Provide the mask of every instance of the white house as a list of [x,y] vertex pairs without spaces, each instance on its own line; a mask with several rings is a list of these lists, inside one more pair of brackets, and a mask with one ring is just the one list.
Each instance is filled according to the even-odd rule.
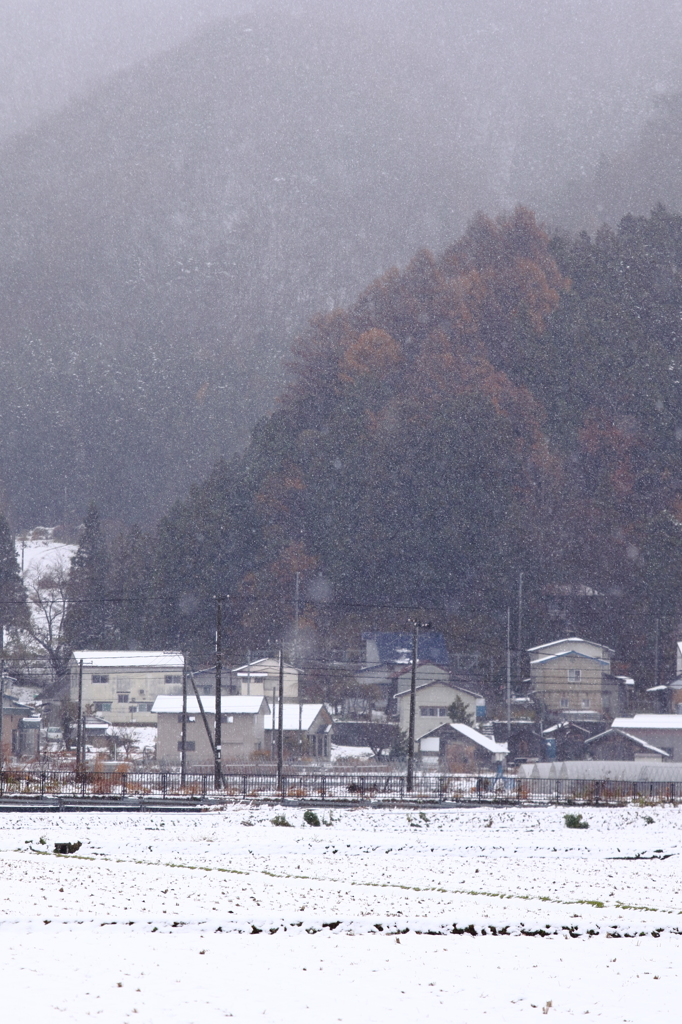
[[82,661],[83,707],[103,716],[114,725],[156,725],[158,719],[152,709],[156,698],[162,694],[182,693],[183,654],[175,651],[103,651],[75,650],[69,662],[69,692],[72,703],[78,700],[79,672]]

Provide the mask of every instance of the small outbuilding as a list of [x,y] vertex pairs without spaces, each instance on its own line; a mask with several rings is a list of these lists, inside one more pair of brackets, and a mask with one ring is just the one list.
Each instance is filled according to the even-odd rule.
[[418,745],[422,764],[438,766],[444,771],[469,773],[496,768],[498,764],[507,762],[508,748],[507,743],[499,743],[475,729],[462,723],[449,722],[436,727],[420,737]]
[[[283,704],[283,740],[285,756],[289,759],[300,757],[329,760],[331,755],[333,721],[324,704],[290,704]],[[265,717],[265,749],[274,751],[276,746],[279,717],[279,707],[275,704],[274,713],[268,713]]]

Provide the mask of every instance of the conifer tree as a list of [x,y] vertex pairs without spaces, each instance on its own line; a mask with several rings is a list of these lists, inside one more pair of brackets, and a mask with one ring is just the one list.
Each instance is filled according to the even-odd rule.
[[25,589],[23,584],[17,559],[14,541],[8,522],[4,514],[0,512],[0,627],[24,627],[27,623],[29,615]]
[[67,591],[67,607],[64,619],[64,635],[67,646],[72,650],[81,648],[90,649],[106,649],[111,642],[110,611],[108,600],[109,596],[109,562],[98,509],[93,502],[88,509],[78,550],[72,559]]

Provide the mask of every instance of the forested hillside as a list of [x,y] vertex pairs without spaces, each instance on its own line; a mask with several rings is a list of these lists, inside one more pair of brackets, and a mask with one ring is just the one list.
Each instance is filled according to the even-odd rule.
[[[422,245],[439,252],[458,236],[478,208],[495,213],[519,201],[546,204],[568,178],[593,165],[600,151],[614,153],[646,118],[654,81],[670,92],[678,87],[676,14],[660,1],[622,20],[618,5],[577,1],[569,10],[528,0],[508,8],[492,0],[352,3],[279,5],[216,24],[202,36],[116,75],[0,148],[0,503],[17,529],[42,523],[78,526],[93,499],[107,522],[151,524],[219,459],[242,449],[256,420],[276,404],[293,341],[316,311],[347,307],[373,278],[407,262]],[[607,52],[600,42],[617,12],[623,33]],[[652,201],[668,200],[666,179]],[[617,201],[608,210],[618,215],[632,208]],[[579,225],[580,202],[565,214]]]
[[364,625],[395,626],[420,608],[460,646],[499,653],[520,570],[524,573],[526,604],[524,636],[529,644],[562,633],[585,633],[615,647],[622,666],[649,682],[657,619],[665,668],[682,611],[682,348],[679,325],[682,302],[682,219],[658,209],[648,218],[626,218],[615,232],[548,238],[528,211],[521,209],[507,219],[476,218],[460,241],[437,256],[421,250],[405,270],[380,277],[353,306],[315,319],[297,345],[290,383],[276,412],[258,423],[245,454],[223,463],[163,520],[147,545],[132,536],[120,542],[128,570],[118,577],[128,597],[150,597],[133,622],[116,626],[121,640],[210,651],[213,594],[228,593],[231,649],[264,647],[292,633],[294,573],[302,574],[303,627],[309,652],[352,642]]

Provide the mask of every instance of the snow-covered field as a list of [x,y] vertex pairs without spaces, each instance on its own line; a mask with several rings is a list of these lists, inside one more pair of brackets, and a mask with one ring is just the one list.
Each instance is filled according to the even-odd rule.
[[[582,809],[590,829],[570,830],[564,827],[564,810],[474,808],[428,812],[374,809],[332,810],[330,824],[310,827],[303,822],[303,809],[236,806],[228,810],[191,813],[0,814],[0,954],[3,1010],[25,1020],[209,1023],[231,1017],[238,1021],[308,1022],[516,1021],[543,1015],[565,1021],[581,1016],[600,1017],[603,1022],[678,1021],[682,899],[679,886],[682,808]],[[80,851],[70,856],[54,856],[53,843],[81,841]],[[283,813],[293,827],[274,827],[271,818]],[[316,810],[329,823],[331,812]]]

